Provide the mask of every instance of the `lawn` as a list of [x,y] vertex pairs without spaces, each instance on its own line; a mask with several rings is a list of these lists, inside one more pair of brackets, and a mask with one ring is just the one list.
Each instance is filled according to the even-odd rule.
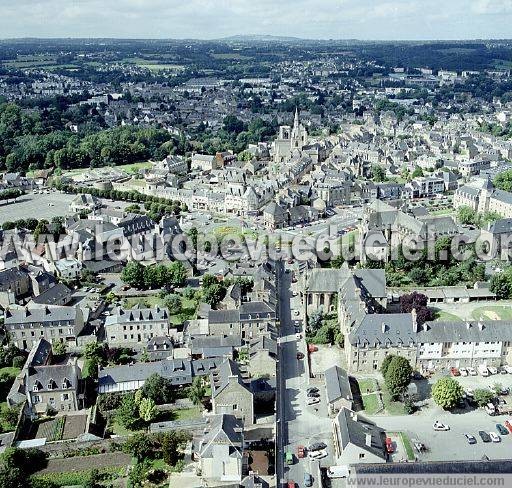
[[172,416],[173,420],[189,420],[199,418],[201,417],[201,411],[198,406],[194,407],[174,410],[172,411],[173,415]]
[[415,460],[415,456],[412,445],[408,437],[405,433],[401,432],[400,431],[399,435],[401,439],[409,461],[413,461]]
[[[89,481],[92,469],[91,470],[71,472],[54,473],[50,473],[38,475],[34,475],[33,478],[59,487],[70,486],[81,486]],[[100,468],[97,470],[99,475],[104,479],[115,480],[125,475],[126,467],[108,467],[106,468]]]
[[512,320],[512,307],[498,306],[487,306],[473,310],[472,315],[475,320]]
[[127,436],[131,435],[136,432],[141,432],[139,431],[132,431],[119,424],[115,418],[115,416],[112,422],[109,426],[109,428],[114,435],[123,436]]
[[373,415],[380,411],[380,404],[378,398],[378,393],[368,394],[362,395],[362,399],[365,413],[369,415]]
[[373,379],[369,378],[367,379],[359,379],[358,382],[359,387],[361,392],[361,394],[373,393],[377,390],[376,385],[376,381]]
[[389,393],[386,388],[382,388],[382,398],[384,405],[385,409],[389,415],[404,415],[406,414],[403,402],[392,401]]
[[430,211],[429,210],[429,215],[435,216],[454,215],[455,213],[453,209],[454,208],[446,208],[442,209]]
[[435,321],[459,321],[462,319],[461,318],[455,315],[448,312],[437,309],[433,309],[435,314]]
[[[181,297],[182,312],[178,314],[172,314],[170,317],[170,322],[174,325],[180,325],[185,321],[195,318],[198,303],[194,300]],[[128,308],[133,308],[138,305],[145,307],[165,307],[164,300],[155,294],[156,295],[152,295],[141,297],[132,297],[124,299],[123,303],[123,307]]]

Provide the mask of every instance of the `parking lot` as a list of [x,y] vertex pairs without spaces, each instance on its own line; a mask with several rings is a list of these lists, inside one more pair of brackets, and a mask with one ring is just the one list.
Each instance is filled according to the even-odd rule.
[[[418,459],[424,461],[440,461],[448,459],[459,460],[476,460],[486,456],[491,459],[503,459],[509,457],[512,449],[512,434],[501,435],[501,443],[484,443],[478,434],[480,430],[487,432],[497,432],[496,423],[504,424],[506,420],[512,421],[512,416],[503,415],[489,416],[483,409],[468,406],[450,411],[445,411],[435,404],[430,395],[431,387],[441,375],[428,380],[417,381],[418,391],[428,394],[418,402],[420,410],[413,415],[391,416],[378,415],[369,417],[388,432],[392,438],[397,451],[393,456],[393,460],[398,461],[407,458],[405,450],[395,438],[392,433],[404,432],[411,441],[417,441],[424,444],[428,450],[422,453],[414,452]],[[487,377],[478,376],[456,377],[465,391],[483,388],[492,389],[497,382],[503,387],[512,388],[512,374],[500,374]],[[434,431],[433,427],[434,421],[439,421],[449,426],[451,430],[444,432]],[[473,435],[478,442],[473,445],[469,445],[463,434],[467,433]],[[512,394],[499,397],[512,405]]]
[[0,224],[9,221],[15,221],[21,219],[31,218],[51,220],[53,217],[62,216],[69,214],[69,205],[75,195],[52,192],[48,193],[38,194],[28,193],[18,198],[18,202],[0,206]]

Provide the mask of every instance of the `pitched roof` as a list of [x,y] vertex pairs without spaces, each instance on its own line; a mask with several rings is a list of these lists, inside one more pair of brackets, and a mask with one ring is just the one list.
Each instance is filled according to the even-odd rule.
[[336,365],[329,368],[325,371],[325,378],[326,394],[328,403],[332,403],[342,398],[352,401],[353,397],[348,376],[346,370],[343,369]]

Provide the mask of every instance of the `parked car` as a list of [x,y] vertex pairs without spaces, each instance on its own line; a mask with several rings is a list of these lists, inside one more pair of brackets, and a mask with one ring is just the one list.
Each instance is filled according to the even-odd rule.
[[496,423],[496,428],[499,434],[504,435],[508,435],[508,431],[503,425],[498,423],[497,425]]
[[490,437],[492,442],[495,443],[497,443],[501,441],[501,437],[497,434],[496,433],[491,431],[490,433],[489,431],[489,437]]
[[307,487],[311,487],[313,484],[313,479],[311,474],[306,472],[304,474],[304,486]]
[[391,438],[387,437],[386,437],[385,441],[386,447],[386,452],[390,454],[394,452],[394,448],[393,443]]
[[297,341],[301,340],[302,336],[300,333],[296,333],[295,336]]
[[477,376],[477,373],[475,369],[471,367],[468,367],[467,370],[469,375],[472,376]]
[[510,433],[512,433],[512,425],[508,420],[504,422],[505,427],[507,428]]
[[497,368],[492,366],[488,366],[487,368],[489,372],[489,373],[493,375],[498,373],[498,372]]
[[307,397],[312,398],[318,398],[320,397],[320,393],[318,392],[309,392],[308,394],[307,392]]
[[489,434],[485,431],[480,430],[478,433],[480,437],[484,443],[488,443],[491,442],[491,438]]
[[311,452],[317,451],[319,450],[326,449],[327,447],[327,445],[323,442],[317,442],[312,444],[308,447],[308,451]]
[[450,372],[452,376],[460,376],[461,374],[458,368],[454,367],[452,367],[451,369],[450,367]]
[[294,316],[298,316],[300,312],[298,311],[300,310],[294,310],[293,313]]
[[446,431],[450,430],[450,427],[447,425],[439,421],[435,421],[433,425],[433,429],[436,431]]
[[501,367],[499,368],[498,369],[498,373],[501,374],[508,374],[508,373],[505,367]]
[[499,391],[498,393],[501,395],[509,395],[510,391],[511,390],[507,387],[502,387]]
[[299,360],[305,359],[304,358],[304,354],[301,352],[297,352],[296,356],[298,361]]
[[316,397],[308,397],[307,401],[307,405],[314,405],[320,403],[320,398]]
[[468,370],[465,368],[459,368],[460,375],[464,377],[468,376]]
[[305,457],[305,450],[304,446],[297,446],[297,456],[300,460],[301,459]]
[[327,457],[328,454],[327,454],[326,450],[317,450],[319,451],[309,452],[309,454],[308,454],[311,459],[321,459],[325,457]]
[[288,451],[287,451],[285,455],[285,461],[287,465],[292,465],[294,462],[293,456],[292,452]]
[[505,364],[504,368],[508,374],[512,374],[512,366],[506,365]]
[[478,443],[477,442],[476,438],[473,435],[465,433],[464,435],[469,445]]
[[307,393],[314,392],[319,392],[319,389],[316,387],[308,387],[306,391]]
[[287,484],[287,488],[296,488],[296,485],[294,481],[292,480],[290,480]]

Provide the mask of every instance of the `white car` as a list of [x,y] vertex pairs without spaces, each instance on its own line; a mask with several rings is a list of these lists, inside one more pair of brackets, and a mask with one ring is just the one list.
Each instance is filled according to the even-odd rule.
[[314,405],[320,403],[320,398],[314,397],[309,397],[307,400],[307,405]]
[[475,369],[471,367],[468,367],[467,370],[469,375],[472,376],[477,376],[477,373]]
[[465,368],[459,368],[460,375],[463,376],[468,376],[468,370]]
[[512,366],[507,365],[505,367],[504,365],[504,369],[508,372],[506,373],[512,374]]
[[498,373],[497,368],[492,366],[488,366],[487,368],[490,374],[494,375]]
[[489,435],[493,443],[497,443],[501,441],[501,437],[497,434],[494,432],[489,432]]
[[446,431],[450,430],[450,427],[447,425],[439,421],[435,421],[433,425],[433,429],[436,431]]
[[299,339],[300,341],[302,337],[300,333],[296,333],[295,335],[297,342]]
[[294,310],[293,313],[294,316],[299,316],[299,310]]
[[311,459],[321,459],[327,457],[327,451],[324,449],[312,452],[309,452],[309,454],[308,454]]

